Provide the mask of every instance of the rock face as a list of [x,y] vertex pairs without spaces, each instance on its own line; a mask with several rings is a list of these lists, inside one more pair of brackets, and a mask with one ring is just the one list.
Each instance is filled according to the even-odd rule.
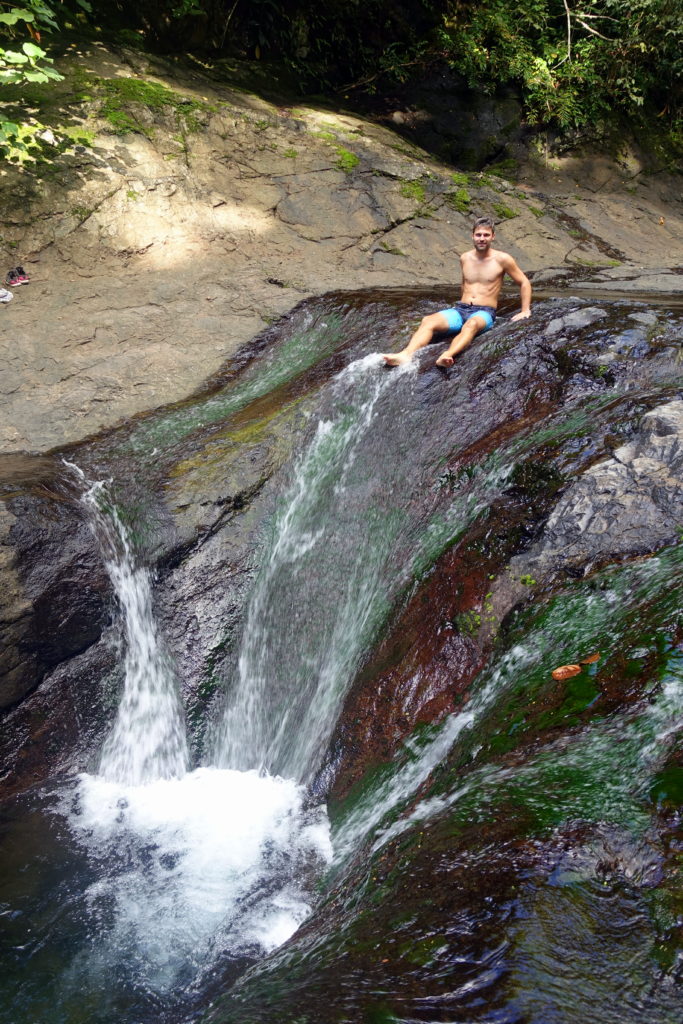
[[54,163],[8,171],[0,191],[3,226],[0,252],[7,268],[22,262],[32,279],[0,310],[4,325],[0,444],[5,451],[43,451],[77,441],[138,413],[184,398],[213,375],[239,346],[306,296],[335,289],[440,283],[456,287],[458,252],[469,246],[472,215],[486,212],[499,223],[498,244],[513,254],[525,270],[540,271],[552,267],[597,272],[601,292],[637,287],[638,268],[650,268],[647,286],[680,293],[681,278],[661,267],[679,264],[683,227],[679,187],[662,174],[644,174],[644,163],[631,154],[619,163],[596,157],[520,164],[515,180],[455,170],[369,120],[308,105],[275,104],[144,55],[95,45],[62,63],[65,81],[52,89],[41,115],[88,139]]
[[[518,181],[457,173],[360,117],[272,104],[135,54],[94,48],[69,66],[61,104],[96,130],[92,146],[75,149],[54,178],[19,173],[7,178],[5,259],[25,264],[33,279],[0,312],[6,323],[0,522],[0,784],[3,797],[95,765],[122,687],[122,623],[103,560],[71,471],[49,450],[57,448],[91,480],[107,480],[137,558],[154,569],[155,619],[178,669],[194,764],[205,755],[217,712],[235,678],[250,597],[296,466],[318,428],[356,408],[360,377],[343,373],[360,362],[381,401],[357,452],[344,517],[338,491],[326,511],[329,614],[335,621],[344,603],[369,611],[340,649],[361,638],[344,676],[311,795],[328,798],[335,820],[350,823],[367,787],[369,815],[384,813],[388,777],[391,815],[332,880],[325,905],[267,966],[264,991],[257,970],[208,1011],[207,1021],[293,1022],[311,1011],[319,1021],[447,1014],[473,1018],[491,983],[491,950],[514,950],[528,976],[524,941],[507,922],[564,920],[566,906],[553,902],[566,874],[574,892],[577,863],[603,900],[605,877],[656,885],[667,846],[642,808],[650,800],[679,827],[668,777],[650,782],[671,752],[657,744],[675,731],[653,689],[682,640],[674,597],[680,576],[673,545],[680,525],[683,415],[680,393],[681,275],[659,264],[681,236],[681,205],[664,176],[642,177],[637,166],[624,193],[621,166],[599,160],[522,170]],[[504,298],[498,323],[445,373],[434,369],[434,348],[423,352],[409,372],[390,375],[371,354],[402,346],[420,317],[451,303],[454,254],[468,244],[470,212],[496,215],[500,239],[540,285],[531,321],[509,322],[516,299]],[[557,660],[588,662],[579,679],[558,685],[548,670]],[[622,818],[612,822],[613,780],[628,770],[639,783],[616,800]],[[271,708],[305,703],[271,674]],[[623,570],[625,582],[592,623],[595,600]],[[371,578],[393,573],[385,591],[352,589],[369,565]],[[462,738],[424,756],[442,724]],[[234,984],[235,965],[211,980],[217,996]],[[638,750],[630,727],[644,707],[642,732],[653,741]],[[94,98],[80,101],[68,91],[86,77]],[[655,900],[675,922],[680,898]],[[126,115],[126,135],[111,133],[111,114]],[[389,1008],[365,992],[399,993]],[[333,285],[345,291],[294,304]],[[542,875],[553,876],[552,892],[534,889]],[[514,782],[520,764],[530,797]],[[279,635],[294,621],[286,604]],[[640,822],[638,843],[623,822]],[[448,284],[416,290],[415,281]],[[656,991],[648,975],[638,991]]]
[[4,571],[2,687],[0,691],[0,703],[4,707],[12,706],[36,686],[56,666],[92,646],[100,637],[111,599],[111,589],[91,532],[75,501],[62,497],[37,499],[29,494],[12,500],[12,512],[4,511],[5,532],[3,547],[6,563]]
[[683,513],[683,401],[676,400],[657,407],[643,416],[634,438],[627,444],[615,449],[613,456],[590,467],[563,495],[547,522],[542,541],[531,548],[526,555],[514,561],[515,569],[538,575],[552,567],[580,567],[582,572],[606,559],[648,553],[655,547],[675,542]]
[[493,163],[522,140],[521,107],[516,97],[510,94],[494,96],[484,95],[474,90],[464,94],[462,84],[444,68],[440,73],[433,73],[419,84],[413,82],[411,90],[399,90],[396,100],[398,108],[390,118],[408,138],[456,166],[471,169],[478,169],[489,162]]
[[[502,322],[484,343],[466,352],[448,378],[428,372],[432,350],[422,354],[418,407],[435,408],[421,424],[427,451],[445,424],[458,423],[457,439],[424,500],[482,501],[489,512],[437,558],[432,571],[396,617],[351,689],[319,785],[342,795],[363,773],[369,759],[388,759],[415,725],[440,719],[460,699],[486,663],[502,621],[534,593],[613,562],[650,553],[674,541],[681,504],[681,402],[670,398],[682,330],[677,315],[574,299],[539,304],[535,318],[521,326]],[[70,453],[94,477],[118,477],[118,498],[145,539],[140,554],[158,565],[157,614],[177,664],[195,755],[203,749],[205,728],[238,656],[246,602],[291,455],[328,379],[346,364],[391,339],[400,346],[406,322],[444,304],[444,293],[409,294],[386,291],[304,303],[280,329],[270,328],[239,358],[221,389],[180,408],[172,407]],[[56,461],[14,458],[6,467],[7,505],[5,535],[3,704],[11,710],[3,763],[19,787],[62,764],[86,764],[115,702],[117,615],[102,558],[71,483],[66,485]],[[75,679],[85,678],[93,699],[82,741],[54,708],[67,708]],[[509,466],[492,489],[477,497],[477,469],[495,455]],[[440,627],[424,631],[424,606]],[[32,735],[29,762],[24,747],[15,737]],[[648,344],[623,344],[629,330]]]

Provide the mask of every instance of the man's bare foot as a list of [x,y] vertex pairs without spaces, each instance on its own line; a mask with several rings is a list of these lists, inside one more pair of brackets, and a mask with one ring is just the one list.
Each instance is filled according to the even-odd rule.
[[436,363],[437,366],[446,368],[453,366],[454,362],[454,356],[448,353],[449,352],[444,352],[437,358]]
[[403,365],[411,361],[412,355],[400,352],[399,353],[383,354],[383,357],[387,366],[391,367]]

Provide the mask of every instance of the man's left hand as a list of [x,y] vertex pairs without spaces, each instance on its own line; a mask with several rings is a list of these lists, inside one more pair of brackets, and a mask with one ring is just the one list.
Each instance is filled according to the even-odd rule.
[[531,317],[531,310],[527,311],[521,311],[513,316],[511,319],[511,323],[521,319],[525,319]]

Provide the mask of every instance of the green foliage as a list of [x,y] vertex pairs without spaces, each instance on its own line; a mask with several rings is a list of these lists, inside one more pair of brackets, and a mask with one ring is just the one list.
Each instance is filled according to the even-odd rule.
[[[55,9],[43,0],[24,0],[21,6],[11,6],[7,2],[0,10],[0,85],[28,88],[60,81],[64,78],[53,66],[53,61],[42,46],[42,35],[59,29]],[[35,120],[6,120],[0,121],[0,155],[13,162],[20,163],[35,160],[44,148],[44,136],[50,129]],[[91,10],[88,0],[75,0],[79,8],[87,13]],[[61,4],[60,12],[68,12],[68,5]]]
[[488,173],[506,179],[512,179],[516,177],[517,169],[517,161],[511,158],[508,158],[489,165],[487,168]]
[[562,0],[529,0],[522,6],[507,0],[491,0],[473,6],[450,3],[438,36],[449,55],[449,63],[463,73],[471,87],[490,92],[499,84],[519,84],[526,102],[528,122],[569,129],[586,127],[620,110],[627,114],[639,110],[648,100],[674,119],[680,118],[681,93],[680,84],[683,67],[683,20],[678,0],[586,0],[566,6]]
[[478,632],[481,626],[482,619],[481,614],[473,610],[457,614],[452,623],[454,627],[460,634],[470,636],[475,636]]
[[458,212],[465,214],[470,211],[471,198],[469,193],[464,187],[452,192],[447,193],[445,197],[446,202],[454,209]]
[[[521,90],[527,123],[570,131],[586,129],[617,112],[631,116],[649,106],[673,127],[680,122],[683,63],[683,23],[680,0],[628,0],[539,0],[482,0],[478,4],[457,0],[398,0],[390,6],[380,0],[336,0],[323,6],[315,0],[256,0],[236,7],[230,25],[233,41],[266,57],[283,60],[295,71],[304,87],[375,90],[380,84],[400,83],[446,63],[477,92],[493,93],[500,85]],[[187,0],[181,5],[185,19],[201,8],[204,19],[216,18],[215,32],[224,27],[213,3]]]
[[400,191],[400,195],[405,198],[412,199],[420,204],[424,203],[426,196],[424,184],[416,180],[414,181],[405,181],[401,184]]
[[518,216],[518,212],[503,203],[493,203],[492,208],[497,216],[501,219],[512,219]]
[[90,208],[83,206],[75,206],[71,211],[72,215],[81,223],[88,219],[88,217],[92,214],[93,210]]
[[[203,107],[201,103],[189,100],[160,84],[136,78],[99,79],[97,85],[103,89],[105,98],[100,114],[109,124],[116,134],[138,133],[150,136],[150,128],[141,121],[136,112],[136,106],[143,106],[152,111],[161,111],[168,108],[175,113],[181,128],[187,131],[196,131],[199,125],[197,114]],[[184,139],[181,135],[178,141],[184,146]]]
[[388,254],[393,255],[405,257],[407,254],[398,248],[393,246],[383,241],[379,243],[379,247]]
[[336,146],[337,156],[337,167],[347,173],[351,173],[359,164],[360,160],[357,155],[341,146]]
[[[647,136],[647,145],[665,165],[675,166],[683,147],[682,115],[683,25],[680,0],[527,0],[522,5],[515,0],[397,0],[389,6],[382,0],[258,0],[225,4],[207,0],[62,0],[4,0],[0,6],[0,83],[24,87],[54,84],[60,77],[41,37],[61,30],[59,23],[76,26],[88,13],[104,39],[108,31],[128,45],[153,44],[168,52],[188,50],[188,44],[219,56],[233,54],[261,62],[274,61],[285,67],[289,82],[310,93],[340,90],[346,99],[420,78],[445,68],[479,94],[511,89],[522,97],[525,123],[540,129],[550,128],[573,140],[621,117]],[[0,122],[0,153],[27,160],[39,145],[35,127],[16,114]],[[130,105],[140,101],[155,110],[155,95],[126,95],[109,95],[104,114],[116,132],[145,131]],[[469,182],[466,175],[457,175],[453,200],[462,206]],[[186,131],[192,130],[192,113],[165,98],[163,104],[173,106]],[[356,157],[339,155],[340,167],[352,171]],[[490,172],[514,177],[514,168],[501,165]]]

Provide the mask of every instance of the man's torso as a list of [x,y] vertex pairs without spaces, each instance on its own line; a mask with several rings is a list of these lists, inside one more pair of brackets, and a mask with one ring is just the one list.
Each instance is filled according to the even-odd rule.
[[506,255],[495,250],[490,250],[488,256],[484,259],[477,258],[475,251],[472,250],[463,254],[461,261],[463,278],[461,301],[477,305],[484,305],[496,308],[497,302],[505,272],[505,268],[500,258]]

